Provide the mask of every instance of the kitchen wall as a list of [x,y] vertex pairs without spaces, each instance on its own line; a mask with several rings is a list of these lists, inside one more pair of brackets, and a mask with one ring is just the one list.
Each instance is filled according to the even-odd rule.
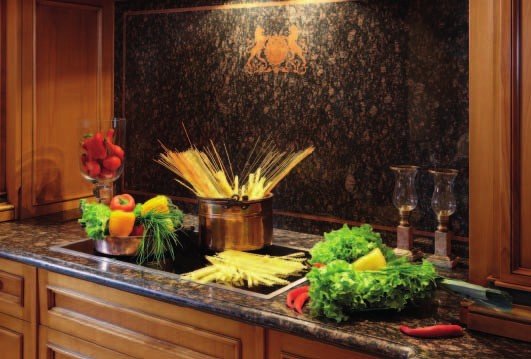
[[[172,179],[172,174],[152,161],[161,150],[158,140],[171,147],[185,149],[189,145],[181,126],[184,122],[193,143],[201,146],[211,139],[220,145],[226,144],[234,161],[242,165],[257,139],[273,138],[280,148],[301,148],[311,145],[316,147],[314,154],[295,170],[275,191],[275,208],[285,215],[277,215],[276,226],[315,232],[338,226],[321,221],[340,221],[344,219],[393,227],[399,218],[391,200],[394,178],[389,165],[410,163],[423,167],[417,182],[420,199],[419,208],[414,211],[412,221],[421,230],[432,231],[437,224],[429,203],[434,183],[426,170],[433,167],[450,167],[460,170],[456,185],[458,211],[453,217],[453,228],[459,236],[467,237],[468,228],[468,1],[401,0],[288,2],[278,6],[236,6],[242,2],[153,0],[116,2],[115,93],[115,112],[128,118],[128,153],[123,186],[125,190],[164,193],[180,197],[192,197]],[[280,47],[267,58],[252,57],[253,48],[259,49],[262,36],[290,37],[297,46],[290,47],[286,55]]]

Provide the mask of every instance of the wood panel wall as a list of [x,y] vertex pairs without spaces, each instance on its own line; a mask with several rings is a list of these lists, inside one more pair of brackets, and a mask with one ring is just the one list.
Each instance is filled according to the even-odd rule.
[[2,197],[5,193],[6,189],[6,172],[5,168],[6,152],[6,139],[5,114],[6,116],[5,107],[5,94],[6,96],[5,87],[5,70],[6,38],[6,28],[5,24],[6,16],[6,7],[5,0],[0,0],[0,204],[2,201]]

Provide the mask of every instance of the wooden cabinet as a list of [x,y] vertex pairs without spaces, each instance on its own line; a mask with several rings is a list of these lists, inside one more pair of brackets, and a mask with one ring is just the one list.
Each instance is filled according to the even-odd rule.
[[273,330],[268,330],[267,337],[267,359],[319,359],[323,358],[338,359],[368,359],[377,357],[366,354],[351,351],[328,345],[315,341],[284,333]]
[[113,87],[114,5],[112,0],[4,0],[7,5],[6,40],[9,51],[6,60],[6,86],[7,90],[6,107],[6,162],[8,199],[16,208],[20,218],[62,211],[76,207],[79,199],[92,195],[91,187],[80,175],[78,150],[81,133],[81,121],[85,119],[96,120],[111,119],[113,112]]
[[242,358],[257,359],[263,357],[264,347],[264,329],[228,319],[121,291],[39,269],[40,318],[42,325],[100,345],[108,349],[133,357],[182,358]]
[[[152,358],[232,358],[236,359],[285,358],[374,358],[369,355],[350,351],[314,341],[217,316],[188,308],[182,307],[40,269],[15,262],[0,259],[0,348],[5,348],[7,357],[25,359],[40,358]],[[37,325],[39,335],[37,351]]]
[[527,291],[531,291],[531,72],[531,0],[471,0],[470,5],[470,279],[483,285],[492,280],[498,286]]
[[37,297],[36,288],[36,269],[32,267],[16,262],[0,259],[0,357],[4,358],[31,359],[36,357],[35,341]]
[[36,358],[34,328],[31,324],[22,320],[0,313],[0,357],[12,359],[32,359]]
[[201,359],[225,358],[238,359],[282,358],[286,359],[315,358],[375,358],[367,354],[354,352],[300,337],[275,331],[141,296],[78,279],[14,262],[0,259],[0,358],[18,359],[101,358],[117,359],[136,358]]
[[[531,0],[470,0],[470,230],[469,251],[470,281],[484,285],[490,282],[499,287],[512,291],[516,298],[531,293]],[[501,313],[464,303],[461,320],[470,328],[529,341],[531,328],[531,306],[518,306],[508,313]]]
[[0,312],[30,322],[36,322],[36,309],[37,305],[36,292],[36,268],[16,262],[0,259]]

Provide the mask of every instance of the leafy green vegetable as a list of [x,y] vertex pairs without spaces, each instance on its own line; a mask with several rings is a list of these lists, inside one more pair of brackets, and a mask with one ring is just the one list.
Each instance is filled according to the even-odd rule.
[[409,302],[429,297],[434,287],[437,274],[432,264],[426,260],[421,264],[412,264],[403,259],[395,259],[384,269],[376,271],[354,271],[349,262],[342,260],[335,260],[328,263],[326,267],[314,268],[307,274],[310,284],[310,306],[312,314],[316,316],[322,316],[340,322],[348,319],[354,311],[378,308],[390,308],[400,310]]
[[341,229],[329,232],[324,234],[324,241],[318,243],[312,248],[310,252],[312,256],[311,263],[319,263],[326,264],[334,260],[340,259],[348,262],[352,262],[368,253],[373,249],[379,247],[387,261],[396,260],[396,256],[392,250],[383,244],[380,234],[373,231],[371,225],[363,225],[359,227],[354,227],[350,228],[345,224]]
[[136,218],[139,218],[141,214],[142,206],[142,204],[141,203],[137,203],[134,208],[133,213],[134,213]]
[[109,207],[103,204],[97,203],[88,203],[83,198],[80,202],[80,206],[82,213],[82,217],[78,221],[85,229],[87,236],[95,240],[100,240],[104,239],[105,235],[107,229],[111,211]]
[[138,222],[144,225],[143,239],[137,253],[139,262],[143,263],[151,257],[158,263],[162,263],[166,250],[170,253],[171,257],[174,258],[173,244],[179,243],[175,230],[182,227],[184,216],[183,211],[169,201],[167,214],[156,210],[151,210],[140,216],[141,206],[137,205],[134,210],[135,214],[139,212]]

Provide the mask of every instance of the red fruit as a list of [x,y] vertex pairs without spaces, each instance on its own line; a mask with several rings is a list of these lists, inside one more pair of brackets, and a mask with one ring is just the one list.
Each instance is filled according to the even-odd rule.
[[81,156],[81,161],[83,165],[87,165],[86,164],[88,160],[88,155],[85,153],[84,152]]
[[112,128],[108,130],[106,136],[106,141],[111,144],[113,143],[114,129],[113,130]]
[[112,171],[105,168],[102,168],[100,174],[99,173],[99,178],[104,179],[111,179],[116,176],[114,175],[116,174],[115,171]]
[[86,162],[86,166],[88,174],[90,177],[95,178],[100,174],[101,170],[99,163],[93,160]]
[[111,147],[111,152],[122,160],[124,159],[124,150],[118,145],[113,144]]
[[103,160],[103,166],[107,169],[113,171],[117,170],[120,166],[122,162],[121,163],[121,159],[117,156],[110,156]]
[[130,235],[133,236],[141,236],[143,234],[144,230],[144,226],[141,224],[134,226],[133,230]]
[[90,160],[100,159],[104,159],[107,155],[107,151],[104,144],[103,135],[98,132],[93,136],[84,140],[83,144],[83,148],[85,148],[87,152],[88,156]]

